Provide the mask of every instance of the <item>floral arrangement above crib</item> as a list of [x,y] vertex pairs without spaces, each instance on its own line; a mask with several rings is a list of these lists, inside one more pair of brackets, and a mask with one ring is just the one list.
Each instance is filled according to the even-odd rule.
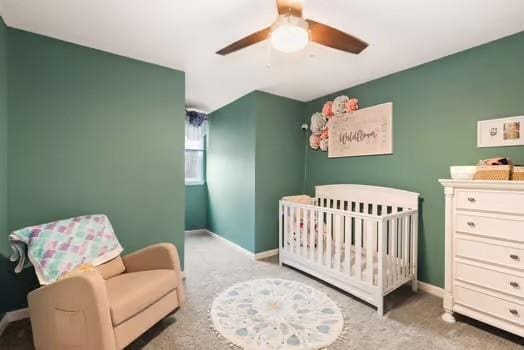
[[320,150],[325,152],[328,150],[329,134],[328,123],[329,119],[343,116],[347,113],[353,112],[359,110],[359,104],[358,99],[342,95],[337,97],[332,101],[325,102],[321,112],[314,113],[311,118],[311,123],[310,128],[312,133],[309,140],[310,147],[315,150]]

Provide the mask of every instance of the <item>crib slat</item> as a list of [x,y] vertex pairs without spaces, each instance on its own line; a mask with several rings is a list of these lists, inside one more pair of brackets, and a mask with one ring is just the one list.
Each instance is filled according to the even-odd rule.
[[403,246],[404,224],[404,217],[399,217],[398,220],[398,232],[397,249],[398,253],[397,260],[397,279],[401,279],[402,277],[402,262]]
[[416,262],[417,262],[418,252],[418,214],[413,214],[412,217],[412,240],[411,245],[412,243],[411,264],[412,272],[410,273],[413,273],[415,277],[416,280],[417,276],[417,270],[418,268]]
[[366,281],[371,284],[373,284],[374,266],[374,261],[375,247],[373,244],[373,237],[375,233],[373,230],[374,223],[372,221],[366,220],[364,228],[364,236],[367,242],[366,253],[366,268],[367,272],[366,277]]
[[355,277],[358,281],[362,280],[362,219],[356,218],[355,219]]
[[279,203],[279,249],[282,249],[283,247],[283,226],[284,222],[283,215],[283,204],[281,203]]
[[283,227],[284,243],[283,241],[284,246],[284,250],[287,252],[289,249],[289,208],[287,204],[283,204],[283,212],[284,210],[283,217]]
[[333,216],[331,213],[327,213],[327,223],[326,244],[326,260],[325,264],[330,270],[332,267],[332,233],[333,235],[332,224]]
[[[378,248],[377,244],[378,236],[377,238],[378,233],[376,225],[373,226],[372,235],[372,243],[373,251],[378,251]],[[378,204],[372,204],[371,214],[374,215],[378,215]]]
[[313,262],[314,262],[315,234],[316,230],[315,229],[315,217],[317,213],[315,209],[310,209],[309,212],[309,259]]
[[340,272],[341,258],[341,216],[339,215],[335,215],[334,218],[334,229],[335,251],[335,256],[333,264],[334,265],[334,269],[336,272]]
[[318,239],[317,249],[316,247],[317,253],[317,263],[322,266],[323,266],[323,256],[324,230],[325,232],[324,223],[324,214],[322,211],[318,211],[318,231],[317,235]]
[[301,214],[301,247],[300,246],[301,251],[301,255],[303,258],[307,258],[307,247],[308,243],[307,226],[308,225],[307,214],[309,211],[309,209],[303,209],[305,208],[301,209],[300,208]]
[[404,234],[403,241],[404,239],[403,258],[403,277],[405,277],[409,276],[410,272],[409,271],[409,250],[410,222],[410,217],[411,216],[407,215],[404,220]]
[[352,226],[352,218],[349,216],[345,216],[345,220],[344,241],[345,246],[344,251],[344,256],[345,260],[344,264],[345,268],[344,269],[345,273],[349,276],[351,275],[351,260]]
[[386,221],[381,221],[378,225],[378,256],[377,260],[378,270],[378,274],[377,283],[380,293],[383,293],[384,289],[387,288],[387,268],[385,258],[386,260],[387,244],[387,230]]
[[293,253],[297,255],[301,254],[300,253],[300,209],[296,207],[294,209],[294,246]]
[[396,269],[396,280],[399,280],[401,277],[401,261],[402,247],[402,243],[403,227],[404,229],[403,222],[403,217],[399,217],[398,219],[397,238],[397,248]]
[[390,260],[389,266],[390,272],[390,284],[393,284],[396,280],[396,265],[397,243],[398,239],[397,232],[397,220],[398,219],[394,218],[391,221],[391,241],[390,256],[389,260]]
[[292,251],[294,255],[299,253],[298,248],[300,243],[299,238],[299,223],[300,221],[298,215],[299,217],[299,209],[295,207],[293,207],[293,234],[294,232],[293,239],[293,247]]

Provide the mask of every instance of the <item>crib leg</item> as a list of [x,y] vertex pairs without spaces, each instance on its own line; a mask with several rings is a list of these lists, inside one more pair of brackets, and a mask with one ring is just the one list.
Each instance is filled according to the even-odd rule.
[[377,307],[377,312],[380,317],[382,317],[384,314],[384,297],[382,296],[380,296]]
[[418,280],[414,277],[411,282],[412,291],[416,293],[418,290],[417,281]]

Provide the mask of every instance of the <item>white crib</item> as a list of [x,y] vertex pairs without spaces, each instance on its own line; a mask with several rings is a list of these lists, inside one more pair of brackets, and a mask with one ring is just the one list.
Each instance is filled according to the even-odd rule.
[[310,204],[301,204],[281,199],[279,207],[279,255],[280,263],[294,267],[327,282],[376,306],[379,314],[383,316],[384,296],[404,284],[411,281],[413,291],[417,290],[418,201],[419,194],[391,188],[360,185],[343,184],[337,185],[316,186],[315,197]]

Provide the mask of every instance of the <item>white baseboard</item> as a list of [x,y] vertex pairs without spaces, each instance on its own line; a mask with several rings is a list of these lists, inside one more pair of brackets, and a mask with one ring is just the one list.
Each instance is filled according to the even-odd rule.
[[278,248],[276,249],[270,250],[258,253],[254,255],[255,259],[257,260],[261,260],[269,257],[274,256],[279,254],[279,250]]
[[279,251],[278,249],[269,250],[264,252],[256,253],[251,252],[237,244],[211,231],[206,229],[200,229],[198,230],[190,230],[186,231],[185,230],[186,234],[202,233],[204,232],[209,234],[216,238],[217,238],[229,245],[229,246],[242,253],[256,260],[260,260],[272,256],[277,255]]
[[10,323],[24,319],[29,318],[29,313],[28,308],[25,308],[21,309],[8,312],[7,312],[4,316],[0,321],[0,336],[1,336],[3,332],[4,332],[8,325]]
[[442,298],[444,297],[444,289],[441,288],[424,282],[418,281],[417,283],[418,287],[420,290],[437,297]]
[[208,233],[214,237],[219,239],[225,243],[227,243],[229,246],[242,253],[253,258],[254,258],[254,253],[251,252],[237,244],[215,233],[208,230],[204,230]]
[[204,233],[210,232],[206,229],[197,229],[193,230],[186,230],[185,233],[187,234]]

